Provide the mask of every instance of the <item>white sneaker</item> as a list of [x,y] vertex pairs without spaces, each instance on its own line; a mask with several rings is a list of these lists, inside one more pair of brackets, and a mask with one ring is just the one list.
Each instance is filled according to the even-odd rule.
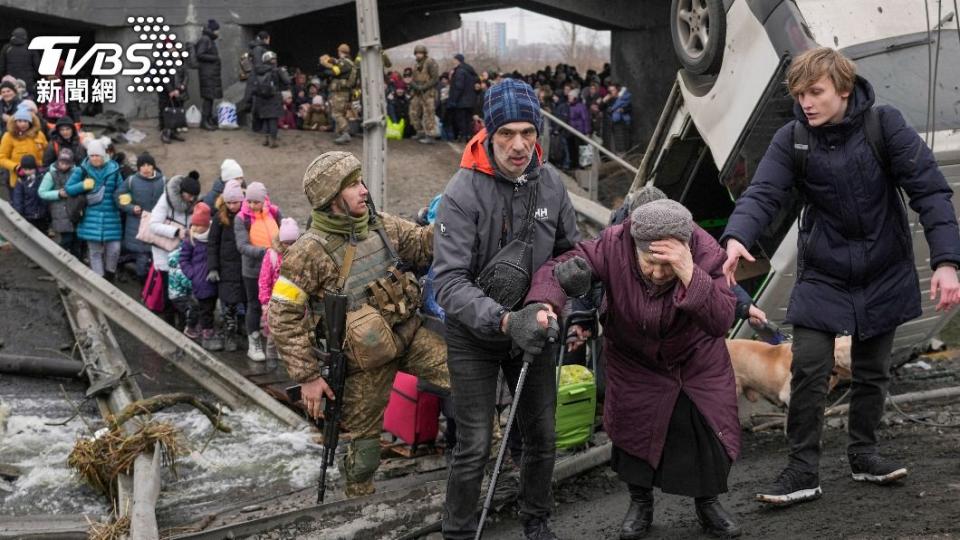
[[261,337],[259,332],[254,332],[248,336],[248,358],[253,361],[258,362],[264,362],[266,359],[262,344],[260,338]]

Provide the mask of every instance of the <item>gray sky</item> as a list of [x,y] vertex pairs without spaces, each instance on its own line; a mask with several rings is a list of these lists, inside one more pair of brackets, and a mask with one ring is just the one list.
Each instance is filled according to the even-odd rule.
[[[462,20],[483,20],[491,22],[507,22],[507,39],[516,39],[522,44],[526,44],[539,42],[546,43],[554,43],[557,39],[557,29],[561,21],[556,19],[518,8],[508,8],[503,9],[463,14]],[[599,43],[609,45],[610,40],[610,31],[599,32]]]

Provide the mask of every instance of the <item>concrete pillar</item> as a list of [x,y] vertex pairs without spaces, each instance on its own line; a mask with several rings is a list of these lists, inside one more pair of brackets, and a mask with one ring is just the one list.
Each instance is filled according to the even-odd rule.
[[656,0],[643,2],[646,26],[638,30],[612,30],[611,35],[611,68],[613,77],[627,86],[633,96],[632,144],[644,148],[653,132],[680,65],[673,51],[669,21],[670,2]]

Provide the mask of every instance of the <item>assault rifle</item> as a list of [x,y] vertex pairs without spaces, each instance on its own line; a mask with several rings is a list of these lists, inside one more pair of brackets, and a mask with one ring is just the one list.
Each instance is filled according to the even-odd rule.
[[326,399],[324,404],[323,449],[321,472],[318,482],[318,504],[324,500],[327,467],[334,464],[339,435],[339,425],[343,407],[343,400],[347,366],[343,347],[347,308],[347,296],[339,292],[335,293],[327,290],[324,297],[324,318],[329,356],[328,371],[326,380],[335,395],[335,400]]
[[[342,414],[344,389],[346,376],[346,357],[343,352],[343,346],[347,307],[347,296],[341,293],[337,293],[327,290],[324,296],[324,319],[316,326],[315,333],[319,344],[319,336],[326,335],[327,353],[321,353],[319,347],[316,351],[320,361],[326,360],[326,366],[321,371],[325,380],[337,399],[324,399],[323,423],[321,427],[323,432],[323,451],[321,465],[321,474],[318,480],[318,504],[324,501],[326,473],[328,466],[333,465],[339,437],[339,424]],[[285,389],[290,402],[302,401],[302,389],[300,384]]]

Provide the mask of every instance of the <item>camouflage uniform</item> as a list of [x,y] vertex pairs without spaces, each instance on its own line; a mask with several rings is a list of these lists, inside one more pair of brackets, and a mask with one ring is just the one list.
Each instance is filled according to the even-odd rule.
[[[357,240],[356,250],[344,288],[351,313],[368,305],[381,314],[392,332],[392,342],[383,345],[396,347],[399,353],[385,364],[363,370],[347,345],[347,375],[343,399],[342,425],[351,441],[344,461],[340,463],[348,497],[374,493],[373,477],[380,460],[380,437],[385,409],[397,369],[408,372],[444,389],[450,387],[445,343],[441,337],[421,326],[416,312],[421,296],[419,284],[411,274],[403,274],[395,269],[396,262],[377,231],[371,229],[365,238]],[[346,235],[322,231],[314,227],[301,236],[286,252],[269,306],[269,325],[278,350],[291,378],[302,383],[320,377],[319,365],[314,355],[312,330],[323,314],[322,300],[326,289],[334,291],[348,242]],[[354,178],[360,173],[360,162],[347,152],[329,152],[314,160],[304,176],[304,189],[314,208],[324,208],[341,188],[341,181]],[[419,267],[427,266],[432,258],[433,226],[420,227],[397,217],[380,214],[383,231],[400,259]]]
[[435,115],[437,94],[437,86],[439,79],[439,69],[436,61],[426,56],[427,50],[425,46],[419,44],[415,49],[415,53],[423,52],[424,56],[422,60],[418,60],[413,72],[412,96],[409,106],[409,113],[412,125],[417,132],[418,136],[432,136],[436,129]]
[[351,106],[351,95],[358,79],[356,66],[349,56],[349,47],[342,43],[338,48],[338,52],[347,55],[332,61],[330,65],[324,64],[333,79],[329,84],[330,95],[331,113],[336,125],[335,130],[336,135],[341,136],[347,133],[349,125],[348,111]]

